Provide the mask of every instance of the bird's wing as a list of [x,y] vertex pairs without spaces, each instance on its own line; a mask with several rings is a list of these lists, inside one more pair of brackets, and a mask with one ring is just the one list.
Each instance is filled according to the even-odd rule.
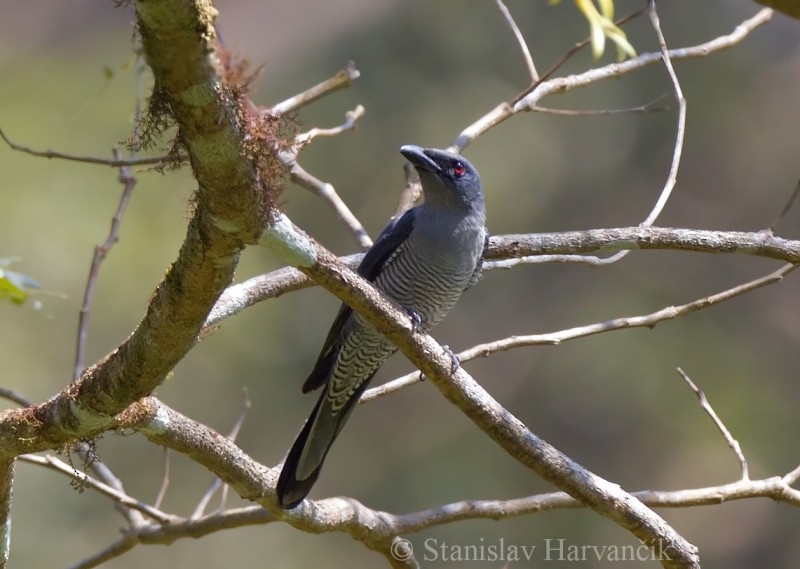
[[[413,228],[416,208],[405,211],[402,215],[394,218],[379,235],[373,245],[367,252],[357,270],[360,275],[371,282],[375,280],[386,262],[403,242],[407,239]],[[347,304],[343,303],[330,329],[315,365],[302,387],[303,394],[317,389],[327,382],[341,344],[343,329],[352,314],[352,310]]]
[[483,265],[484,265],[486,252],[489,246],[490,237],[487,230],[484,239],[484,244],[479,261],[478,262],[472,276],[465,289],[466,290],[470,288],[476,284],[482,277]]

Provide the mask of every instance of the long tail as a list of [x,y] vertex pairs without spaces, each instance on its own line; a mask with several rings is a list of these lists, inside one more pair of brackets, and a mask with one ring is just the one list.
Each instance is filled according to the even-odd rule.
[[309,418],[293,444],[283,465],[276,488],[279,506],[283,509],[291,509],[297,506],[308,494],[318,478],[328,452],[369,382],[370,377],[362,384],[344,406],[337,412],[333,412],[327,399],[327,389],[323,391]]

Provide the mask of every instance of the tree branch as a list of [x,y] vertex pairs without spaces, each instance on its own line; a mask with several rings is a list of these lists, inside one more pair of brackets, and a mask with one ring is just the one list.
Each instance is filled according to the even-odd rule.
[[343,300],[386,336],[447,398],[511,456],[598,513],[616,522],[654,550],[667,551],[669,559],[663,561],[664,567],[699,567],[695,547],[687,542],[661,518],[619,487],[593,474],[535,435],[488,394],[462,367],[451,374],[451,355],[428,335],[415,333],[409,317],[404,311],[354,272],[338,262],[337,258],[291,224],[286,215],[280,214],[264,234],[263,242],[270,247],[285,261],[296,266],[311,278]]
[[192,346],[211,307],[232,278],[241,250],[249,243],[255,242],[267,221],[272,202],[278,191],[274,176],[282,172],[282,165],[262,148],[258,163],[245,145],[244,125],[255,124],[234,90],[228,87],[214,40],[213,20],[217,13],[206,2],[188,6],[176,0],[137,2],[137,17],[145,54],[160,89],[154,96],[164,98],[180,128],[181,139],[188,152],[198,185],[194,214],[178,257],[157,289],[139,326],[119,348],[85,371],[70,387],[37,407],[0,413],[0,458],[47,449],[109,429],[115,414],[155,389]]
[[6,569],[10,554],[12,492],[14,472],[14,458],[9,457],[0,458],[0,569]]
[[[479,344],[457,354],[460,361],[464,362],[480,357],[486,357],[494,353],[512,349],[537,345],[558,345],[566,341],[612,331],[643,327],[652,328],[661,322],[678,318],[745,294],[758,288],[779,282],[789,273],[797,269],[798,265],[788,264],[773,273],[726,290],[682,305],[667,307],[647,315],[617,318],[604,322],[581,326],[550,333],[529,335],[517,335],[495,341]],[[420,381],[421,372],[415,371],[366,391],[361,397],[359,404],[384,396]]]
[[296,111],[331,93],[344,88],[349,87],[350,83],[355,80],[360,76],[360,72],[356,68],[354,62],[350,61],[343,69],[328,79],[310,88],[305,91],[271,107],[263,110],[262,113],[272,115],[282,115]]
[[739,443],[732,435],[713,409],[705,394],[679,366],[677,371],[697,397],[701,407],[712,420],[725,439],[728,445],[736,456],[740,464],[741,472],[741,480],[749,481],[748,466],[747,461],[742,451]]
[[109,166],[115,168],[125,167],[146,166],[152,165],[157,166],[168,160],[168,156],[164,156],[148,158],[128,159],[122,159],[116,156],[112,159],[101,158],[88,156],[75,155],[56,151],[48,150],[41,151],[20,145],[14,142],[0,128],[0,138],[13,150],[21,152],[36,157],[51,159],[62,159],[70,161],[99,165]]
[[[571,255],[580,260],[579,254],[600,252],[607,253],[622,250],[647,250],[652,249],[690,251],[714,254],[726,253],[764,257],[796,264],[800,263],[800,241],[780,238],[768,231],[740,232],[648,227],[630,227],[553,233],[506,235],[491,237],[486,253],[485,269],[509,268],[517,264],[508,261],[536,262],[543,256],[550,256],[547,261],[564,261],[564,255]],[[259,302],[314,285],[313,281],[297,269],[288,267],[254,277],[226,289],[210,313],[201,333],[201,337],[207,336],[224,320]],[[363,257],[362,253],[339,258],[343,264],[355,270]]]
[[[520,111],[535,110],[540,100],[548,95],[565,92],[573,89],[587,87],[605,79],[616,78],[661,61],[663,55],[659,53],[644,53],[623,62],[611,64],[598,68],[594,68],[579,74],[549,79],[540,83],[521,99],[515,99],[513,103],[503,102],[488,113],[464,129],[451,144],[450,150],[461,152],[472,142],[487,131]],[[707,57],[710,53],[730,48],[739,43],[757,28],[770,20],[773,14],[772,10],[765,8],[735,28],[731,33],[695,46],[669,50],[669,58],[673,61],[703,57]]]
[[43,456],[27,454],[18,457],[20,461],[35,465],[39,465],[65,475],[110,498],[124,507],[134,509],[161,523],[168,524],[180,519],[175,516],[170,515],[147,504],[131,497],[124,492],[116,489],[87,475],[53,456]]
[[[100,266],[111,248],[117,242],[122,218],[137,181],[132,175],[128,166],[121,166],[119,172],[119,181],[124,187],[116,210],[112,217],[110,228],[106,238],[102,244],[95,246],[79,315],[75,357],[74,362],[72,379],[76,381],[84,367],[84,358],[90,309],[94,294],[94,289],[99,273]],[[119,150],[115,148],[113,152],[115,160],[120,160]]]

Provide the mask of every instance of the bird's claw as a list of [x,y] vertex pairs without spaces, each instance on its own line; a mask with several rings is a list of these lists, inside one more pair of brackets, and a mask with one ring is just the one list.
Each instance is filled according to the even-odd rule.
[[442,347],[451,360],[451,366],[450,371],[451,375],[457,372],[461,365],[461,361],[457,354],[447,345],[443,345]]
[[422,319],[419,313],[413,308],[409,306],[401,305],[402,309],[407,313],[411,320],[412,326],[412,332],[415,333],[422,331]]

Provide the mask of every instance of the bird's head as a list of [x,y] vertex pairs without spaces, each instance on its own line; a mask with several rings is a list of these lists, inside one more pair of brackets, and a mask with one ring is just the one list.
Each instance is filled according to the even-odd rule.
[[461,204],[468,207],[483,207],[483,196],[480,178],[476,169],[463,156],[440,149],[427,148],[411,145],[403,145],[400,150],[401,154],[414,166],[419,175],[425,197],[425,201],[430,204]]

